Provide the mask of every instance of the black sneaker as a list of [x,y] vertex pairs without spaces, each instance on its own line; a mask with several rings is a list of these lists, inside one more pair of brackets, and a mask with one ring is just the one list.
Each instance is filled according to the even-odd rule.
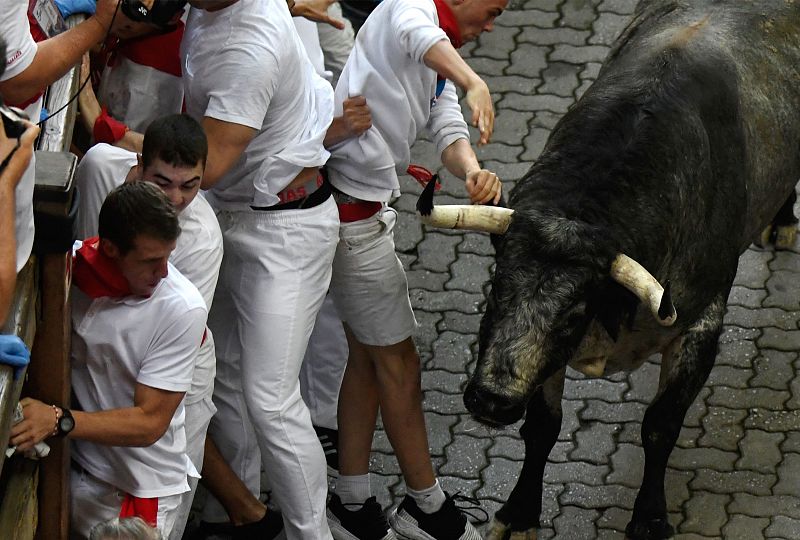
[[189,538],[192,540],[203,540],[209,538],[218,538],[222,537],[234,540],[250,540],[257,538],[260,540],[271,540],[277,537],[283,529],[283,523],[282,516],[278,511],[268,510],[264,517],[259,521],[236,526],[228,522],[218,523],[201,522],[198,528]]
[[324,452],[327,464],[329,468],[329,474],[336,476],[338,476],[339,461],[338,460],[338,430],[331,429],[317,426],[313,426]]
[[338,495],[332,494],[327,507],[327,518],[332,535],[335,540],[396,540],[396,536],[391,528],[381,507],[374,496],[369,498],[362,504],[350,504],[344,505]]
[[398,538],[403,538],[413,540],[481,540],[481,536],[475,528],[467,519],[464,513],[455,504],[453,497],[446,493],[446,499],[441,508],[436,512],[428,514],[420,510],[413,498],[406,495],[402,502],[391,514],[389,518],[390,523]]

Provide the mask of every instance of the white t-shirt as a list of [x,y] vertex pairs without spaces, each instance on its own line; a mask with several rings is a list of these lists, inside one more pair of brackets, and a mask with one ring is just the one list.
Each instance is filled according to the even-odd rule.
[[324,136],[333,118],[333,94],[330,84],[315,73],[296,31],[284,0],[241,0],[214,13],[191,8],[181,48],[186,111],[198,120],[206,117],[254,128],[257,133],[239,159],[209,192],[209,201],[217,208],[247,209],[251,206],[270,206],[280,202],[276,194],[285,188],[303,168],[322,166],[330,156],[323,146]]
[[[181,233],[169,261],[198,288],[210,311],[218,278],[223,252],[221,231],[213,210],[202,194],[198,193],[194,200],[179,214]],[[98,235],[98,219],[101,206],[108,193],[124,181],[131,168],[137,164],[137,154],[108,144],[102,143],[90,148],[76,169],[75,181],[81,195],[81,202],[77,217],[77,232],[80,240]],[[199,349],[191,387],[186,397],[186,403],[193,403],[211,395],[216,371],[216,361],[213,336],[208,329],[206,339]]]
[[[6,43],[6,69],[0,80],[5,81],[18,75],[32,64],[38,47],[31,36],[27,14],[28,0],[0,0],[0,35]],[[35,158],[32,157],[30,164],[15,190],[15,203],[16,207],[15,228],[17,246],[16,255],[16,270],[21,270],[30,255],[34,241],[33,196],[35,181]],[[38,122],[42,104],[41,97],[24,109],[32,123]]]
[[[72,288],[72,344],[71,348],[72,388],[81,410],[90,412],[133,407],[136,383],[167,391],[186,392],[190,388],[195,357],[203,335],[207,313],[204,301],[195,287],[169,263],[167,277],[162,280],[150,297],[103,298],[91,299],[76,287]],[[134,496],[149,498],[178,494],[189,490],[187,475],[196,473],[186,454],[186,440],[184,426],[184,401],[178,407],[164,435],[149,447],[106,446],[74,439],[72,457],[92,475]]]
[[454,85],[448,80],[437,97],[437,73],[423,63],[423,56],[436,43],[447,38],[443,30],[439,28],[437,12],[432,0],[383,0],[359,30],[354,47],[339,79],[335,94],[335,117],[342,114],[344,100],[355,95],[365,95],[372,117],[372,127],[359,137],[348,139],[331,148],[331,156],[327,165],[331,182],[338,189],[357,198],[385,202],[399,195],[398,174],[404,173],[410,161],[410,148],[423,128],[427,128],[440,153],[459,138],[470,138],[460,107]]

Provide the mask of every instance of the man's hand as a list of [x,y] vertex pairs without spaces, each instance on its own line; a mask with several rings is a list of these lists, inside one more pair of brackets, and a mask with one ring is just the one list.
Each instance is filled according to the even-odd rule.
[[328,8],[337,0],[287,0],[292,16],[300,16],[312,21],[324,23],[328,24],[340,30],[344,29],[345,25],[343,21],[333,18],[328,15]]
[[33,146],[40,131],[39,127],[25,120],[26,129],[18,140],[7,138],[1,122],[0,123],[0,162],[5,162],[9,155],[13,154],[5,167],[0,172],[0,186],[5,185],[9,185],[14,189],[19,182],[27,168],[33,154]]
[[[107,32],[112,25],[112,20],[116,23],[123,19],[128,20],[118,7],[121,0],[97,0],[96,6],[96,10],[92,18],[96,20]],[[152,0],[145,0],[144,4],[148,3],[152,5]]]
[[342,120],[348,137],[355,137],[360,135],[372,127],[371,117],[371,113],[366,101],[366,98],[362,96],[355,96],[344,100]]
[[476,78],[466,92],[466,101],[472,112],[472,124],[479,129],[480,134],[480,138],[478,142],[479,146],[488,143],[493,132],[495,113],[491,96],[487,85],[482,79]]
[[502,192],[502,185],[500,180],[496,174],[486,169],[479,169],[471,171],[466,174],[466,188],[471,200],[475,204],[485,204],[489,202],[496,205],[500,200]]
[[10,433],[10,445],[16,446],[18,451],[23,452],[30,449],[35,445],[55,433],[56,423],[56,415],[53,407],[42,402],[31,398],[24,398],[20,402],[23,408],[24,420],[12,426]]

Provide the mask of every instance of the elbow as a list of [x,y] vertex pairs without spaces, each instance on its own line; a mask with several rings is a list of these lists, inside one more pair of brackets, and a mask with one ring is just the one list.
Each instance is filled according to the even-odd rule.
[[144,447],[148,447],[154,444],[162,438],[169,426],[169,421],[165,424],[160,423],[149,426],[144,430],[142,432],[132,446]]

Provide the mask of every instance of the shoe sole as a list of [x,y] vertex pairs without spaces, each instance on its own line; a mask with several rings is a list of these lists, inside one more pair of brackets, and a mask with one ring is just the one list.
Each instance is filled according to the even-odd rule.
[[[400,514],[397,510],[393,510],[388,519],[389,523],[397,537],[407,540],[436,540],[436,538],[430,535],[423,530],[413,521]],[[463,534],[459,537],[459,540],[483,540],[480,534],[468,520],[467,522],[466,529]]]

